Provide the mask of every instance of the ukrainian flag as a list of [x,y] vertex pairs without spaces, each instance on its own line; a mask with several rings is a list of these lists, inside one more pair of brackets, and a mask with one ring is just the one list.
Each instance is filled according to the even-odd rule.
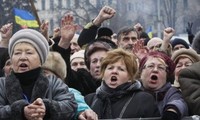
[[15,8],[13,10],[15,15],[15,19],[16,23],[22,26],[33,27],[34,28],[39,27],[38,23],[35,18],[30,12],[23,10]]
[[153,35],[152,26],[149,26],[146,31],[146,32],[148,35],[150,39],[154,36]]

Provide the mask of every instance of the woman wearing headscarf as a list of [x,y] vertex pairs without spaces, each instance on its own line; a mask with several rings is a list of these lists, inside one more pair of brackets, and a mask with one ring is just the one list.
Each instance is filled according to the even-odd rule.
[[86,102],[91,108],[93,110],[97,113],[99,119],[104,119],[127,118],[137,118],[156,117],[160,116],[159,112],[154,100],[153,96],[146,92],[142,91],[140,82],[134,79],[138,69],[137,64],[136,57],[132,54],[120,48],[114,50],[108,51],[106,56],[105,57],[102,61],[101,66],[101,72],[100,70],[102,81],[101,86],[97,89],[95,93],[90,94],[85,97]]
[[24,29],[17,32],[11,37],[8,48],[8,52],[11,60],[12,66],[12,73],[5,78],[0,78],[0,119],[11,120],[13,119],[18,120],[26,119],[31,120],[43,120],[54,119],[58,120],[69,119],[73,118],[76,111],[77,107],[73,94],[68,91],[68,86],[60,79],[54,76],[49,76],[47,77],[42,74],[41,66],[45,61],[47,57],[49,50],[48,42],[43,35],[35,30],[29,29]]
[[149,52],[140,62],[139,68],[140,70],[140,76],[141,80],[144,90],[152,94],[154,97],[157,103],[160,113],[162,116],[162,120],[180,120],[182,117],[187,115],[188,111],[187,105],[183,99],[182,96],[181,92],[176,88],[171,85],[173,78],[172,78],[175,66],[172,60],[164,53],[156,51],[152,52]]

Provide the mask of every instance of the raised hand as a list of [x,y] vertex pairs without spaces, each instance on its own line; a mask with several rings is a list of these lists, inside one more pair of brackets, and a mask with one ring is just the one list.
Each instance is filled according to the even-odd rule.
[[138,24],[134,25],[134,29],[139,33],[141,33],[143,31],[143,27],[140,23],[136,23]]
[[132,53],[133,51],[133,55],[134,53],[138,58],[140,60],[145,56],[147,55],[149,50],[144,46],[144,41],[142,40],[138,40],[138,42],[137,40],[135,44],[134,42]]
[[97,25],[97,26],[101,25],[101,22],[102,24],[105,20],[110,19],[115,15],[116,11],[112,8],[108,6],[104,6],[100,11],[97,17],[94,19],[93,24]]
[[53,31],[53,35],[52,39],[57,37],[61,35],[60,27],[56,27],[56,29],[55,27]]
[[1,48],[2,47],[6,47],[7,48],[8,47],[9,39],[11,38],[12,34],[13,30],[12,32],[13,27],[13,23],[9,23],[4,25],[3,25],[0,30],[2,39],[0,43]]
[[45,20],[43,21],[42,22],[42,23],[40,27],[40,30],[41,32],[47,40],[49,40],[49,36],[48,32],[49,26],[49,22]]
[[60,40],[58,45],[61,47],[66,49],[69,48],[70,44],[70,42],[74,36],[77,28],[77,26],[78,25],[74,24],[73,17],[71,14],[68,14],[64,16],[61,21],[61,40]]
[[173,28],[169,27],[167,28],[165,28],[163,32],[164,37],[163,38],[164,41],[170,41],[170,40],[173,36],[175,34],[175,30]]

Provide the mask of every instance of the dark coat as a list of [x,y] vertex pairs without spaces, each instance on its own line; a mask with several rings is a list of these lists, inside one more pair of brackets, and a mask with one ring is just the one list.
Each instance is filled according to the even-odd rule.
[[184,100],[180,90],[179,90],[171,85],[171,83],[167,82],[169,83],[166,83],[163,87],[156,91],[153,92],[147,91],[153,95],[156,101],[161,114],[162,116],[164,111],[165,112],[167,109],[172,108],[176,110],[178,114],[179,117],[181,118],[188,115],[188,108],[186,102]]
[[100,119],[106,119],[125,118],[141,118],[152,117],[156,117],[160,116],[158,108],[154,100],[153,96],[148,93],[141,90],[141,85],[138,81],[134,84],[130,85],[127,86],[128,83],[121,85],[114,89],[109,88],[103,81],[102,84],[97,90],[96,93],[94,93],[90,94],[85,97],[86,102],[91,108],[91,109],[95,111]]
[[190,115],[200,115],[200,62],[198,62],[182,70],[181,71],[179,75],[179,81],[181,90],[184,98],[188,105]]
[[[62,82],[63,81],[59,79],[55,76],[44,77],[41,73],[36,81],[34,85],[30,102],[31,103],[38,98],[39,98],[43,99],[46,109],[46,114],[44,118],[44,120],[61,120],[68,119],[70,120],[75,115],[77,107],[77,105],[74,98],[74,95],[69,92],[68,89],[67,85]],[[23,110],[24,106],[28,105],[30,103],[25,99],[23,98],[23,94],[21,86],[19,81],[14,74],[12,74],[6,78],[0,78],[0,119],[3,120],[22,120],[23,118]]]
[[53,50],[59,52],[65,61],[67,66],[67,76],[65,80],[65,82],[68,86],[77,90],[80,91],[83,96],[87,95],[87,94],[95,92],[96,90],[100,85],[97,81],[96,83],[97,80],[94,79],[88,71],[84,69],[80,69],[76,71],[75,71],[71,69],[70,60],[70,50],[71,52],[70,48],[66,49],[60,47],[56,44],[53,45]]
[[7,60],[9,59],[8,50],[7,48],[0,48],[0,77],[4,76],[3,68]]
[[94,25],[88,28],[84,28],[81,32],[77,42],[79,43],[77,44],[81,47],[82,47],[87,44],[91,42],[93,40],[94,40],[97,34],[98,29],[99,27]]

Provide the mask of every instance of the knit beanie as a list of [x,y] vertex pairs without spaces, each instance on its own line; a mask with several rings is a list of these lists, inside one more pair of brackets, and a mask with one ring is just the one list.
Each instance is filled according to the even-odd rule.
[[200,61],[200,57],[197,53],[197,52],[192,49],[188,49],[182,48],[178,50],[173,53],[171,59],[175,62],[173,63],[177,63],[179,59],[179,58],[183,57],[187,57],[188,58],[194,63]]
[[84,60],[84,54],[85,50],[78,50],[80,51],[76,52],[72,55],[71,54],[70,61],[71,63],[73,59],[74,60],[76,58],[83,58]]
[[20,30],[13,35],[10,39],[8,47],[8,52],[10,57],[10,59],[13,54],[14,49],[15,45],[19,43],[24,42],[31,44],[36,50],[38,53],[40,57],[41,63],[42,64],[44,63],[47,57],[49,50],[49,46],[47,41],[45,37],[39,32],[35,30],[31,29],[23,29],[21,30]]
[[175,46],[179,44],[183,45],[184,47],[185,45],[185,48],[189,49],[189,46],[186,41],[180,38],[175,38],[175,39],[171,41],[172,48],[173,50]]
[[55,74],[63,80],[65,79],[67,73],[67,69],[65,68],[67,68],[66,64],[64,60],[60,54],[61,53],[55,52],[49,52],[48,57],[47,55],[47,59],[43,65],[42,68],[49,70]]

